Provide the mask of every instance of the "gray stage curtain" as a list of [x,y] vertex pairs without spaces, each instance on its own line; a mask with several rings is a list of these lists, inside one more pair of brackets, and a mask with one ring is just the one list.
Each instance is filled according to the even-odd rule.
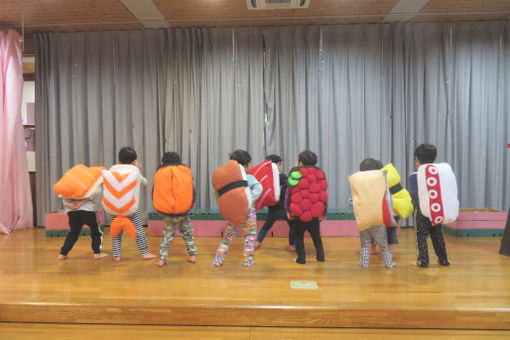
[[[371,157],[396,164],[403,178],[403,185],[414,167],[413,150],[419,143],[428,142],[438,145],[438,160],[451,163],[458,177],[461,206],[505,209],[510,203],[510,181],[506,171],[510,161],[506,147],[510,129],[508,90],[510,86],[510,59],[509,22],[484,22],[480,23],[428,23],[312,26],[267,28],[199,28],[113,32],[59,33],[38,34],[36,97],[37,104],[37,180],[38,224],[43,224],[43,214],[61,207],[61,203],[51,191],[51,187],[67,169],[77,163],[109,166],[115,163],[118,149],[129,144],[138,151],[144,174],[151,181],[163,152],[173,150],[180,152],[185,163],[194,171],[198,208],[215,207],[210,181],[212,169],[228,160],[228,153],[237,148],[247,149],[257,164],[269,153],[279,153],[283,158],[286,172],[294,165],[299,151],[309,148],[316,152],[330,182],[330,207],[345,208],[350,194],[347,177],[357,170],[361,159]],[[142,211],[152,211],[150,186],[142,202]]]
[[36,93],[37,109],[37,181],[38,225],[44,225],[44,213],[61,208],[63,203],[52,193],[52,186],[66,170],[78,163],[110,166],[116,162],[118,149],[127,145],[135,148],[149,184],[141,203],[141,208],[144,213],[153,210],[151,197],[152,179],[164,151],[178,151],[182,156],[183,162],[190,165],[195,176],[198,207],[207,208],[215,206],[210,180],[213,169],[228,160],[228,154],[235,148],[248,149],[256,163],[263,159],[263,55],[262,38],[257,29],[246,28],[240,29],[185,29],[74,33],[45,33],[35,35],[38,44]]
[[401,174],[403,185],[414,168],[414,150],[417,145],[426,142],[438,145],[438,160],[450,163],[457,175],[461,207],[489,207],[504,210],[510,203],[510,182],[506,171],[509,161],[506,145],[510,138],[508,89],[510,85],[509,22],[484,22],[480,23],[421,23],[378,25],[344,25],[274,28],[263,31],[266,47],[265,92],[267,117],[266,130],[266,148],[268,152],[283,154],[287,169],[293,165],[300,150],[310,148],[318,154],[320,166],[324,168],[330,183],[330,207],[347,207],[350,194],[347,177],[358,169],[359,163],[366,157],[380,159],[384,163],[393,162]]

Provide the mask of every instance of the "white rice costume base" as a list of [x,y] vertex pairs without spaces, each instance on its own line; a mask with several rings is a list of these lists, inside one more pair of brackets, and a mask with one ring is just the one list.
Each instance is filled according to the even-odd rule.
[[435,164],[427,164],[421,165],[418,169],[417,179],[419,200],[421,213],[432,221],[432,224],[435,225],[454,222],[458,216],[459,212],[459,203],[458,199],[456,178],[449,164],[445,163],[439,163]]

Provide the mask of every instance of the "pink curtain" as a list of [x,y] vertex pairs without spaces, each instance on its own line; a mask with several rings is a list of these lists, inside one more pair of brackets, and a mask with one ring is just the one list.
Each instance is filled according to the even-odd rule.
[[16,229],[28,228],[33,226],[33,211],[27,161],[24,140],[24,133],[21,115],[21,107],[23,87],[22,53],[20,43],[20,36],[15,30],[0,30],[0,233],[7,234]]

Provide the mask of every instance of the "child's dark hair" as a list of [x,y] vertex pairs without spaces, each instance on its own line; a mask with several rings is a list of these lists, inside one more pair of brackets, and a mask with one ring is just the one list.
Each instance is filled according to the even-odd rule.
[[251,161],[252,160],[250,155],[247,151],[238,149],[238,150],[233,151],[229,156],[230,156],[230,160],[234,160],[236,161],[243,166],[244,166],[248,165]]
[[303,165],[308,166],[315,166],[317,162],[317,157],[315,153],[309,150],[305,150],[298,154],[298,161],[302,163]]
[[130,164],[134,162],[137,158],[137,154],[135,150],[131,147],[124,147],[122,148],[121,148],[118,154],[118,159],[121,164]]
[[268,156],[267,155],[266,160],[272,160],[270,161],[274,163],[278,164],[276,163],[281,163],[282,161],[281,157],[275,154],[272,154]]
[[378,160],[373,159],[371,158],[367,158],[360,163],[359,167],[360,171],[379,170],[383,168],[383,163]]
[[179,154],[175,152],[167,152],[163,155],[162,160],[162,164],[167,165],[176,165],[181,163],[181,159]]
[[437,149],[434,145],[430,144],[421,144],[415,149],[414,156],[419,160],[421,164],[433,163],[435,161],[437,154]]

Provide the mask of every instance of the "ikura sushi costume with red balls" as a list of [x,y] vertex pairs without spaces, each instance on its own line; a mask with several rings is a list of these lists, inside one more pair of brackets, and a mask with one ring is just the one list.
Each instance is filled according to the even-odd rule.
[[260,196],[262,192],[262,185],[251,175],[246,175],[244,167],[234,160],[230,160],[229,162],[213,171],[213,185],[218,195],[218,204],[221,215],[229,222],[225,231],[224,235],[212,264],[216,266],[222,265],[230,247],[231,243],[241,227],[245,233],[245,238],[243,254],[243,266],[250,267],[254,264],[253,255],[257,230],[256,221],[256,211],[253,204]]
[[121,245],[122,235],[124,231],[130,236],[135,238],[141,256],[149,254],[147,239],[144,232],[139,210],[140,192],[141,185],[147,185],[147,180],[142,176],[138,167],[130,164],[118,164],[113,166],[108,170],[102,170],[104,187],[103,194],[103,206],[113,219],[110,224],[110,228],[112,239],[112,251],[114,257],[121,257]]
[[306,255],[304,245],[304,232],[308,230],[313,240],[316,251],[316,259],[321,262],[325,260],[324,251],[320,234],[320,223],[319,219],[325,217],[327,210],[327,204],[328,196],[327,192],[328,184],[323,170],[317,167],[311,166],[300,166],[292,169],[289,175],[288,182],[288,188],[286,195],[285,206],[289,216],[289,225],[294,229],[295,235],[295,244],[297,255],[296,262],[302,264],[306,263]]
[[395,224],[391,195],[389,191],[387,179],[387,170],[371,170],[369,171],[360,171],[348,177],[350,182],[355,216],[357,225],[360,235],[361,248],[360,255],[360,265],[364,268],[368,268],[370,255],[369,248],[372,238],[380,248],[383,260],[387,268],[393,268],[392,258],[387,239],[387,232],[386,227],[390,227]]
[[441,228],[443,223],[448,223],[453,221],[457,218],[459,209],[459,202],[457,196],[457,186],[455,176],[450,166],[446,163],[431,163],[422,165],[409,177],[409,191],[416,209],[415,219],[417,243],[417,266],[425,268],[429,266],[429,260],[427,238],[429,234],[434,247],[435,252],[441,265],[448,266],[449,264],[444,237]]
[[64,243],[61,248],[60,254],[64,259],[72,248],[77,240],[84,225],[88,225],[90,230],[91,241],[91,246],[94,254],[100,254],[102,246],[102,237],[103,233],[99,224],[95,209],[94,199],[100,192],[102,181],[101,171],[105,169],[104,167],[89,167],[79,164],[67,171],[64,175],[53,187],[54,191],[58,196],[63,198],[65,209],[68,216],[70,231],[66,236]]

